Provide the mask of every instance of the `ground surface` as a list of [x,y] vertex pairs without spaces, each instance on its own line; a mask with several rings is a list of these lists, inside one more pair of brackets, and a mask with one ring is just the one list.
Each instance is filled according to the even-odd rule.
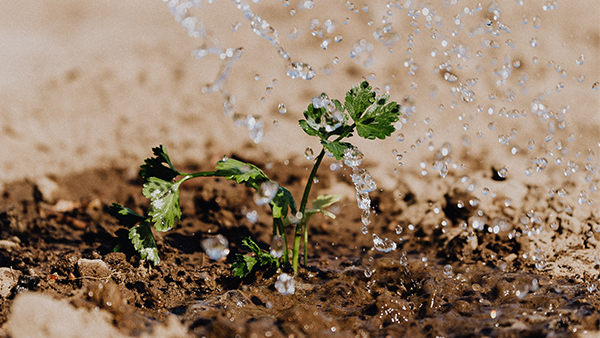
[[[279,30],[279,39],[294,61],[311,63],[318,75],[309,82],[286,77],[284,62],[269,42],[257,36],[233,2],[217,1],[199,14],[211,30],[205,39],[190,38],[171,16],[164,2],[137,1],[102,3],[56,0],[0,3],[0,291],[0,336],[20,337],[135,336],[206,336],[277,337],[494,336],[517,337],[596,335],[600,327],[598,294],[600,219],[598,206],[600,125],[600,62],[599,9],[597,1],[495,1],[478,6],[478,1],[396,4],[388,16],[384,1],[366,9],[362,3],[330,2],[302,10],[297,2],[252,2],[252,8]],[[252,160],[299,199],[311,162],[302,155],[309,145],[318,153],[319,144],[306,138],[296,123],[310,99],[324,91],[337,99],[364,77],[403,105],[403,118],[393,138],[375,142],[354,141],[365,153],[365,163],[381,189],[373,193],[373,223],[364,235],[348,168],[333,171],[326,160],[312,194],[337,193],[343,196],[336,221],[315,217],[311,224],[309,263],[295,279],[296,293],[284,297],[274,287],[278,272],[241,280],[231,277],[230,266],[244,236],[251,236],[265,249],[269,248],[271,228],[267,211],[255,206],[247,189],[212,179],[185,182],[182,194],[183,219],[173,231],[156,235],[163,264],[152,268],[130,251],[112,252],[124,230],[106,211],[114,201],[140,212],[148,209],[136,171],[153,146],[165,143],[178,167],[207,170],[224,155]],[[215,44],[225,48],[244,48],[221,92],[202,93],[218,76],[223,63],[218,54],[195,61],[190,51]],[[210,261],[201,249],[200,241],[218,233],[227,236],[232,252],[224,262]],[[254,144],[246,115],[260,117],[264,140]],[[373,248],[373,234],[395,241],[397,249],[385,254]],[[373,34],[387,16],[395,29],[380,43]],[[329,17],[337,25],[335,32],[320,33]],[[323,50],[322,40],[339,35],[344,38]],[[475,97],[469,102],[460,91],[468,84]],[[251,223],[246,214],[257,209],[259,221]],[[319,18],[319,27],[310,28],[312,18]],[[448,165],[447,176],[440,168],[440,161]],[[230,117],[225,100],[234,107]],[[349,57],[363,46],[362,54]]]
[[[140,192],[141,181],[124,170],[111,169],[59,178],[55,181],[61,188],[58,201],[48,203],[40,189],[26,181],[10,184],[2,197],[2,266],[9,268],[2,280],[2,310],[3,334],[13,337],[70,335],[95,326],[99,336],[139,335],[164,330],[176,336],[186,331],[193,336],[341,336],[375,337],[394,336],[565,336],[599,329],[600,306],[595,289],[599,264],[590,261],[587,270],[561,274],[555,259],[541,263],[531,258],[531,239],[527,236],[528,226],[506,223],[498,234],[486,231],[504,217],[509,217],[515,208],[501,206],[487,211],[488,222],[483,231],[460,225],[476,216],[476,207],[458,205],[474,199],[467,193],[458,191],[459,179],[443,201],[418,200],[410,190],[402,199],[385,192],[373,195],[374,225],[370,228],[377,233],[394,233],[398,250],[385,254],[372,249],[372,237],[359,232],[360,217],[353,200],[345,199],[339,205],[338,218],[334,221],[316,217],[312,222],[309,267],[301,269],[295,280],[296,293],[285,296],[274,289],[276,274],[269,273],[242,280],[233,277],[229,267],[235,253],[246,253],[239,245],[243,236],[252,236],[264,249],[268,248],[271,225],[265,210],[253,206],[251,193],[244,188],[222,180],[207,179],[186,185],[181,196],[184,215],[180,226],[167,233],[158,235],[158,247],[163,261],[159,267],[149,267],[130,251],[112,252],[122,228],[106,212],[111,202],[119,201],[140,212],[148,206]],[[231,253],[225,262],[214,262],[207,258],[199,244],[201,240],[217,233],[225,235],[231,243]],[[275,180],[286,183],[295,195],[300,194],[305,167],[277,165],[266,171]],[[27,299],[34,292],[49,295],[54,299],[63,299],[95,320],[84,321],[88,328],[62,316],[50,316],[61,303],[55,305],[44,298]],[[545,229],[538,237],[551,238],[557,246],[572,238],[575,230],[565,214],[560,213],[557,229]],[[346,170],[334,172],[325,169],[314,193],[325,191],[332,186],[349,184]],[[596,246],[594,237],[564,255]],[[258,210],[259,222],[251,223],[245,216],[250,209]],[[421,222],[410,221],[417,214],[423,214]],[[37,319],[35,325],[25,325],[32,316]],[[402,225],[402,233],[395,235],[397,224]],[[508,239],[509,234],[523,234],[518,238]],[[169,316],[178,316],[174,324],[168,321]]]

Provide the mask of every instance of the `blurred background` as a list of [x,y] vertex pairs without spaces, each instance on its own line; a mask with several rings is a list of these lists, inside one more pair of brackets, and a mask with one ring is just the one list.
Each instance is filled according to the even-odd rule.
[[[0,181],[5,182],[42,175],[59,175],[99,167],[137,168],[153,146],[166,144],[176,163],[216,161],[220,156],[235,154],[264,161],[286,160],[306,167],[312,163],[303,155],[309,146],[318,154],[320,145],[303,134],[297,123],[312,97],[324,92],[343,101],[346,90],[364,79],[403,105],[403,115],[394,136],[384,141],[367,142],[352,140],[365,154],[365,162],[381,188],[393,188],[401,181],[411,181],[413,190],[443,183],[446,175],[490,181],[476,188],[491,187],[516,200],[525,196],[516,186],[523,182],[545,185],[555,190],[565,187],[574,200],[586,194],[581,206],[599,200],[600,134],[600,4],[596,0],[544,1],[292,1],[117,1],[96,2],[63,0],[2,2],[0,10]],[[508,183],[496,187],[490,177],[499,173]]]

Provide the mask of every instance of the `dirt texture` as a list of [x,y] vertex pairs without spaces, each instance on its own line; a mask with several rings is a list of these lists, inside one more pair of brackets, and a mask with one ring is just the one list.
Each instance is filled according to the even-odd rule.
[[[1,225],[2,247],[0,263],[11,272],[2,276],[3,293],[0,319],[3,323],[3,334],[12,337],[31,336],[23,327],[22,308],[32,294],[42,293],[46,296],[34,300],[33,312],[42,336],[57,336],[51,326],[62,321],[48,301],[60,298],[93,320],[75,320],[85,329],[100,321],[107,332],[96,328],[97,337],[150,335],[168,327],[191,336],[290,337],[319,336],[360,337],[421,336],[472,337],[572,336],[582,332],[599,330],[600,304],[595,294],[598,263],[585,272],[563,275],[528,256],[532,244],[524,225],[517,226],[509,222],[496,234],[492,229],[502,217],[509,217],[514,208],[499,203],[495,210],[488,211],[483,232],[464,223],[476,216],[476,209],[467,204],[474,198],[456,186],[445,192],[445,201],[420,200],[410,191],[400,198],[384,191],[373,195],[374,233],[397,232],[398,250],[385,254],[373,249],[371,236],[360,233],[360,216],[352,198],[340,202],[337,220],[314,217],[310,232],[309,263],[295,278],[295,294],[282,296],[274,287],[278,273],[267,271],[242,279],[232,276],[230,265],[236,253],[247,253],[240,246],[242,237],[251,235],[265,250],[269,247],[271,227],[266,209],[257,208],[259,222],[251,223],[244,214],[253,207],[251,191],[224,180],[206,178],[183,186],[181,196],[183,214],[182,223],[170,232],[156,234],[162,262],[157,268],[146,264],[131,250],[112,252],[124,229],[107,213],[108,205],[117,200],[142,213],[149,205],[140,193],[142,181],[123,170],[113,169],[57,178],[53,181],[63,190],[50,204],[37,185],[26,182],[11,183],[2,196]],[[301,192],[306,168],[300,165],[276,165],[265,171],[275,180],[288,186],[295,195]],[[201,249],[200,240],[218,233],[226,236],[231,244],[231,253],[225,261],[212,262]],[[314,193],[321,193],[337,185],[350,185],[348,173],[343,169],[338,171],[324,170]],[[558,228],[545,230],[559,246],[564,235],[575,230],[559,217]],[[593,235],[584,245],[588,247],[596,243]],[[410,221],[414,214],[421,214],[422,221]],[[510,233],[523,235],[509,239]]]

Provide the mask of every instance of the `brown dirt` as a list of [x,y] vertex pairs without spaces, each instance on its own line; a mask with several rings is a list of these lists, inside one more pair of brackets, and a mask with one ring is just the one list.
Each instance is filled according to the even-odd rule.
[[[152,332],[174,314],[192,336],[289,337],[320,336],[360,337],[411,336],[436,337],[500,336],[504,337],[571,336],[578,332],[599,330],[600,304],[586,277],[597,277],[597,263],[586,275],[560,276],[546,268],[536,269],[535,262],[525,256],[530,250],[531,240],[524,236],[508,240],[508,234],[524,231],[514,224],[496,234],[460,226],[478,210],[472,207],[457,208],[458,201],[472,200],[472,196],[453,187],[448,190],[443,201],[418,200],[410,190],[401,199],[383,191],[373,195],[373,210],[378,214],[370,231],[387,234],[399,223],[405,230],[394,239],[400,247],[387,255],[373,250],[370,235],[360,234],[360,218],[354,200],[344,199],[337,220],[314,219],[312,223],[309,267],[303,267],[295,279],[296,293],[285,297],[274,289],[277,274],[267,273],[241,280],[232,276],[230,266],[235,254],[247,252],[239,247],[242,236],[252,236],[264,249],[268,248],[271,226],[265,210],[259,208],[259,222],[252,224],[245,217],[245,212],[255,208],[250,191],[231,182],[215,179],[198,179],[184,186],[181,195],[183,214],[182,223],[170,232],[156,234],[162,264],[152,268],[131,251],[112,252],[123,229],[107,213],[108,206],[115,200],[141,212],[149,205],[140,192],[141,181],[126,170],[110,169],[54,178],[62,190],[60,202],[48,203],[35,184],[20,181],[7,186],[0,204],[1,239],[15,243],[14,247],[0,251],[0,266],[11,268],[19,278],[7,297],[1,299],[0,321],[4,323],[11,315],[11,306],[23,293],[40,292],[65,300],[77,308],[100,312],[125,336]],[[274,164],[266,173],[299,196],[306,172],[303,165]],[[200,249],[200,239],[219,233],[225,235],[231,243],[231,252],[225,262],[210,261]],[[345,170],[333,172],[323,168],[315,195],[337,185],[349,185]],[[110,270],[107,275],[94,275],[77,267],[81,258],[103,260]],[[411,231],[402,219],[415,210],[425,214]],[[547,228],[555,240],[570,227],[561,223],[556,231]],[[13,317],[5,327],[4,335],[19,337],[19,330],[10,325]],[[510,213],[510,208],[497,206],[498,215]],[[447,226],[427,224],[447,219]],[[493,214],[489,212],[486,227],[492,225]]]

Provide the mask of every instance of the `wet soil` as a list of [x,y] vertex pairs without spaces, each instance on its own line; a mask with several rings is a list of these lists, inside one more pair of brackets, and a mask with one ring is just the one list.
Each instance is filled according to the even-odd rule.
[[[532,259],[531,241],[525,238],[523,225],[515,225],[515,206],[505,207],[500,202],[495,211],[488,211],[481,230],[473,230],[471,224],[479,209],[468,203],[474,198],[450,183],[441,200],[419,200],[410,190],[401,195],[388,191],[372,192],[374,217],[367,236],[361,233],[360,213],[353,198],[342,199],[335,221],[315,216],[311,222],[308,266],[302,267],[295,279],[295,294],[282,296],[274,287],[278,272],[262,271],[245,279],[233,278],[230,267],[236,253],[248,253],[240,244],[243,236],[251,236],[263,249],[268,249],[272,227],[266,210],[253,204],[250,190],[221,179],[200,179],[184,183],[181,194],[182,221],[173,231],[155,234],[162,263],[155,268],[142,261],[124,242],[121,253],[112,251],[126,232],[108,213],[110,203],[119,202],[141,213],[147,210],[148,202],[141,194],[141,180],[131,170],[110,169],[52,178],[60,188],[59,199],[49,199],[34,183],[27,181],[7,184],[0,200],[0,267],[10,268],[17,280],[0,300],[0,324],[10,321],[12,303],[23,293],[41,292],[66,301],[78,308],[104,312],[121,334],[135,336],[150,332],[174,314],[192,336],[203,337],[440,337],[563,337],[600,330],[600,303],[595,292],[595,285],[584,281],[598,275],[598,265],[587,271],[588,276],[555,274],[541,258]],[[308,170],[305,165],[261,165],[272,179],[289,188],[295,196],[300,196]],[[200,240],[220,233],[229,239],[231,252],[225,261],[211,261],[201,249]],[[348,171],[333,171],[323,168],[313,195],[339,187],[352,188]],[[397,249],[386,254],[373,249],[372,232],[397,242]],[[253,223],[245,217],[250,210],[258,210],[258,221]],[[87,259],[106,263],[86,268]],[[506,223],[494,231],[500,217],[506,217]],[[10,330],[4,325],[0,335],[10,336]],[[567,233],[566,225],[560,224],[554,239],[562,228]],[[405,191],[410,188],[403,182],[397,182]]]

